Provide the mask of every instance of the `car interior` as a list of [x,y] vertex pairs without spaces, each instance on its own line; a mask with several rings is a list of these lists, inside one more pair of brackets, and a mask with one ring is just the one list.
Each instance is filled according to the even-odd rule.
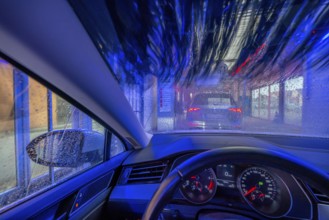
[[329,219],[329,0],[283,0],[83,0],[31,1],[2,0],[0,7],[0,219],[121,219],[125,220],[182,219],[212,220],[217,219]]

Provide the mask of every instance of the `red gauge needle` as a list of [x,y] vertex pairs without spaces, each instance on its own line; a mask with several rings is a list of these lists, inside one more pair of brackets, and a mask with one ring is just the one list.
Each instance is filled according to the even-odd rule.
[[261,193],[259,196],[259,198],[265,197],[265,194]]
[[247,191],[244,195],[245,196],[247,196],[251,193],[256,190],[256,186],[253,187]]
[[199,182],[196,182],[196,187],[200,190],[198,191],[202,192],[202,188],[198,188],[199,186]]
[[208,188],[208,190],[212,190],[214,186],[214,182],[212,181],[210,181]]

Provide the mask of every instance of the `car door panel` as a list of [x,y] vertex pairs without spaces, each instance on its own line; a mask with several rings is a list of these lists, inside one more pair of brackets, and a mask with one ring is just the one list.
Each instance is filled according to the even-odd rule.
[[[71,219],[94,218],[96,214],[100,212],[102,206],[106,201],[111,190],[111,186],[116,175],[116,170],[119,168],[123,161],[131,152],[127,151],[120,154],[103,163],[88,170],[47,191],[40,194],[7,211],[1,215],[1,219]],[[73,209],[78,202],[78,207]]]

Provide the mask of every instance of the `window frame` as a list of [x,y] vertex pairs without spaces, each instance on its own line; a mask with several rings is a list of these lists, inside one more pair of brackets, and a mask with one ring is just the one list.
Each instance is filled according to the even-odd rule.
[[[13,67],[13,89],[14,93],[13,97],[14,103],[14,130],[15,140],[16,176],[16,184],[15,186],[4,191],[0,192],[0,197],[5,197],[24,189],[29,184],[31,188],[39,182],[40,178],[47,178],[51,180],[50,184],[46,184],[36,190],[30,194],[17,199],[13,202],[0,208],[0,214],[1,214],[35,197],[39,196],[49,190],[55,188],[64,183],[86,172],[107,162],[112,158],[110,154],[111,146],[111,138],[113,134],[121,141],[125,150],[118,155],[132,149],[132,146],[121,137],[116,131],[85,107],[78,102],[73,98],[60,90],[55,86],[40,77],[19,63],[0,51],[0,57]],[[52,113],[52,109],[48,109],[52,104],[52,94],[53,92],[60,97],[76,108],[82,113],[88,116],[91,120],[90,126],[92,126],[92,120],[93,120],[100,124],[104,129],[104,135],[105,135],[103,151],[103,159],[100,163],[77,172],[68,176],[55,183],[54,178],[55,174],[62,172],[62,169],[53,170],[54,168],[49,167],[49,172],[33,178],[31,176],[31,171],[29,158],[25,150],[25,146],[30,142],[29,138],[24,137],[24,133],[30,133],[29,122],[19,121],[22,120],[26,120],[25,117],[16,117],[22,115],[29,114],[28,109],[24,112],[19,112],[20,106],[24,105],[24,102],[28,101],[28,95],[24,95],[18,98],[22,99],[17,102],[16,95],[17,93],[15,83],[16,80],[22,80],[18,78],[23,77],[23,81],[23,86],[28,85],[28,77],[39,83],[47,89],[47,101],[48,131],[52,129]],[[18,134],[23,130],[22,134]]]

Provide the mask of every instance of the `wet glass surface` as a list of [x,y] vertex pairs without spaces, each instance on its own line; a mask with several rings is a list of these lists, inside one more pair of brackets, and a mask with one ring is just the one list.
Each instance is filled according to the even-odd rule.
[[[21,201],[31,195],[54,186],[104,161],[104,146],[105,128],[78,109],[53,92],[6,61],[0,58],[0,100],[1,98],[0,107],[0,211],[17,201]],[[79,161],[78,166],[59,167],[53,166],[48,166],[32,161],[27,154],[26,148],[31,141],[50,131],[57,130],[62,130],[67,133],[70,129],[92,132],[96,131],[98,136],[102,137],[101,141],[91,138],[85,141],[92,147],[82,154],[72,150],[73,146],[63,144],[66,140],[61,140],[61,144],[66,146],[64,152],[58,152],[58,155],[64,155],[69,159],[77,157]],[[56,153],[56,143],[51,150],[52,153]],[[119,153],[125,150],[124,147],[116,151]],[[36,156],[42,157],[42,152]]]
[[[103,57],[118,80],[127,98],[145,130],[152,133],[156,132],[180,130],[232,130],[240,132],[273,133],[318,136],[329,136],[329,86],[329,71],[328,67],[329,51],[329,13],[327,1],[255,0],[182,1],[178,0],[132,1],[122,0],[109,1],[101,0],[93,2],[71,0],[72,5]],[[192,105],[199,94],[225,94],[230,95],[236,104],[224,107],[218,112],[214,107],[212,114],[210,106],[203,108]]]
[[0,193],[9,189],[16,186],[16,180],[15,176],[16,172],[15,153],[15,148],[11,147],[15,145],[14,118],[14,107],[13,103],[14,97],[13,90],[11,89],[13,85],[13,67],[5,61],[0,59],[0,77],[8,80],[0,80],[0,100],[1,105],[0,110],[0,153],[0,182],[3,184],[0,184]]

